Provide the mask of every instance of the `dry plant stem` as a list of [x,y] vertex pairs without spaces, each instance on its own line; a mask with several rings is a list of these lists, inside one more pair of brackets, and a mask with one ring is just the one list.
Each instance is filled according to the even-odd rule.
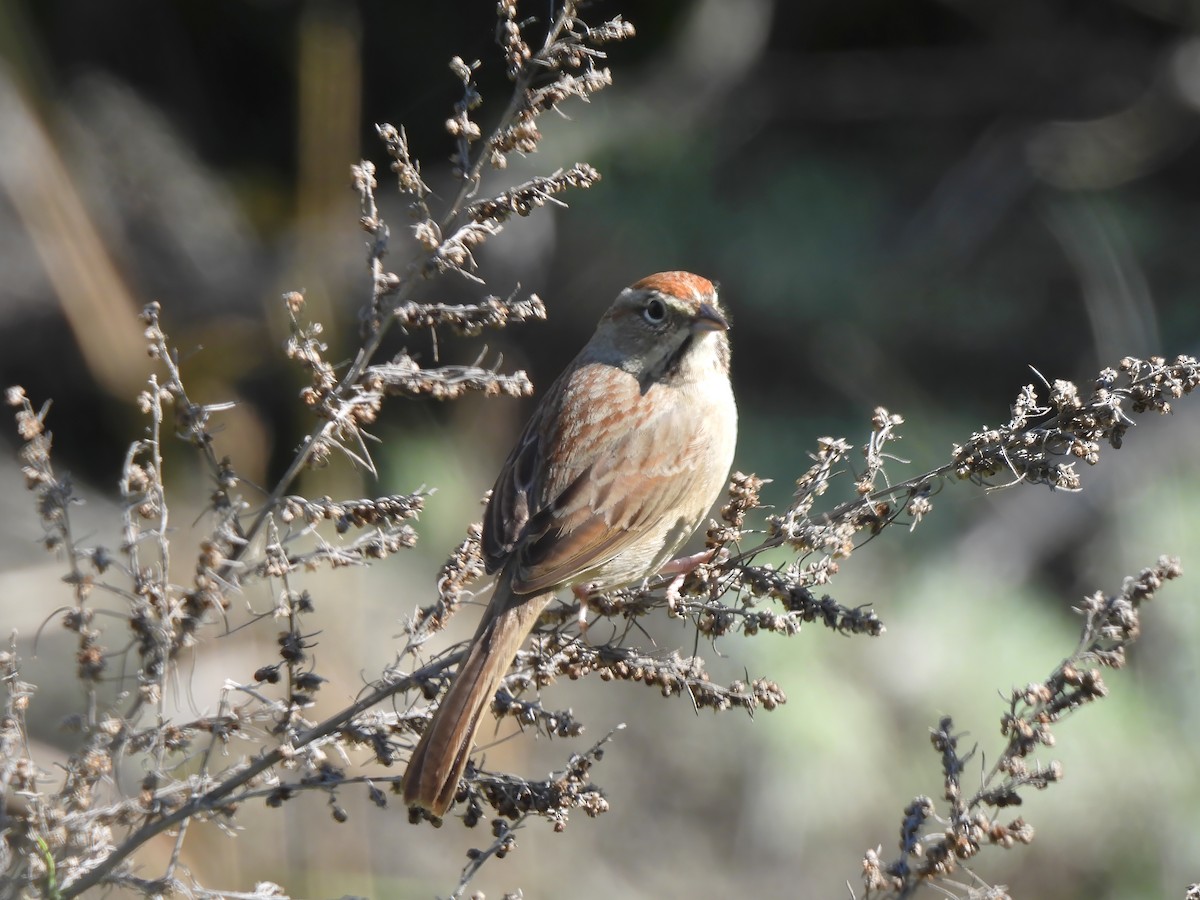
[[[82,876],[61,889],[59,897],[68,900],[103,882],[105,877],[147,840],[196,815],[217,808],[239,788],[285,760],[284,750],[278,747],[265,753],[199,796],[194,798],[170,813],[147,823],[130,835],[102,862]],[[356,717],[391,696],[410,690],[460,662],[464,654],[460,651],[449,654],[409,675],[375,689],[350,706],[315,726],[296,735],[294,746],[302,746],[332,734]]]
[[[500,118],[500,124],[485,143],[485,147],[498,137],[524,103],[525,97],[539,71],[538,65],[527,63],[519,68],[514,88],[507,106]],[[464,173],[459,189],[448,213],[442,222],[443,230],[458,215],[463,203],[473,195],[481,179],[482,173],[489,160],[488,153],[480,152],[468,171]],[[579,3],[566,1],[548,32],[537,57],[538,61],[544,59],[551,48],[574,18]]]
[[[483,814],[476,798],[480,792],[505,797],[504,802],[491,804],[506,818],[496,818],[490,823],[494,841],[486,848],[468,850],[469,862],[464,868],[451,898],[460,898],[474,876],[489,858],[503,858],[516,847],[515,836],[532,814],[552,814],[557,833],[565,829],[567,808],[580,808],[592,818],[607,810],[607,801],[593,785],[583,783],[592,764],[603,756],[603,749],[623,725],[605,735],[584,752],[573,754],[567,767],[555,773],[545,782],[535,783],[512,776],[495,776],[481,773],[468,795],[468,809],[464,818],[471,824]],[[565,804],[561,795],[566,795],[571,799]]]
[[[172,605],[169,578],[168,504],[163,487],[162,473],[161,438],[165,403],[175,405],[177,431],[200,449],[211,474],[220,483],[224,467],[214,453],[207,425],[211,413],[227,408],[225,404],[204,406],[191,401],[184,386],[174,352],[169,349],[158,321],[159,306],[153,302],[143,313],[151,355],[161,361],[167,370],[167,382],[163,386],[151,375],[149,389],[139,396],[139,406],[152,417],[149,440],[132,443],[124,465],[121,489],[127,505],[124,513],[125,537],[122,549],[128,556],[135,597],[150,604],[157,627],[148,629],[160,648],[151,672],[152,680],[141,684],[131,707],[122,718],[132,722],[148,700],[158,707],[161,722],[165,690],[165,682],[170,663],[190,633],[179,628],[180,607]],[[140,557],[141,536],[147,533],[155,535],[159,557],[153,566],[143,566]],[[144,510],[158,513],[157,525],[147,532],[141,530],[136,519],[146,517]],[[137,463],[137,459],[146,450],[151,455],[149,472]],[[229,497],[219,491],[226,506]]]
[[459,900],[476,874],[489,859],[494,857],[503,858],[515,845],[515,833],[523,827],[528,815],[522,815],[513,822],[497,819],[493,824],[494,842],[484,850],[471,853],[469,863],[463,868],[458,884],[450,896],[450,900]]
[[[1046,765],[1028,759],[1040,748],[1055,746],[1051,725],[1108,694],[1099,667],[1120,668],[1125,664],[1126,648],[1140,634],[1140,606],[1154,597],[1165,581],[1181,576],[1181,567],[1177,559],[1162,556],[1154,565],[1125,580],[1120,592],[1107,597],[1099,592],[1085,598],[1076,611],[1084,617],[1080,640],[1074,651],[1043,681],[1012,690],[1008,710],[1001,716],[1001,732],[1007,743],[975,793],[968,798],[963,791],[960,777],[976,750],[960,753],[952,719],[946,715],[931,732],[932,745],[940,755],[947,812],[939,814],[933,798],[917,796],[905,810],[901,828],[901,857],[885,866],[874,849],[864,856],[863,875],[867,898],[908,898],[925,885],[939,886],[951,897],[955,887],[964,888],[963,897],[984,896],[976,888],[954,884],[947,878],[988,845],[1011,848],[1033,842],[1035,829],[1020,816],[1007,824],[997,819],[997,810],[1022,804],[1022,789],[1044,790],[1062,779],[1063,769],[1057,761]],[[942,829],[925,831],[932,821]]]
[[[297,608],[290,586],[288,575],[290,565],[273,517],[267,519],[267,550],[269,571],[277,573],[282,585],[279,604],[283,605],[287,623],[286,639],[298,646],[303,642]],[[302,658],[296,653],[286,653],[284,662],[287,674],[287,698],[283,721],[278,724],[278,733],[285,743],[292,744],[294,737],[293,717],[298,711],[296,683],[298,673],[297,668]]]
[[[468,65],[454,61],[464,83],[458,156],[462,180],[456,197],[437,224],[431,218],[416,162],[409,159],[403,131],[380,129],[399,165],[400,185],[426,220],[414,236],[423,249],[400,276],[384,270],[389,230],[377,213],[373,165],[354,167],[365,229],[372,235],[368,257],[372,283],[371,317],[356,357],[339,379],[321,356],[319,323],[298,336],[297,355],[320,376],[314,396],[322,420],[312,429],[279,482],[244,529],[232,463],[217,459],[208,420],[225,406],[196,404],[187,396],[176,357],[160,327],[157,303],[145,309],[146,339],[166,371],[138,399],[150,421],[148,437],[132,445],[123,467],[124,567],[102,548],[82,549],[75,543],[66,509],[73,500],[69,480],[54,476],[42,419],[18,390],[8,395],[18,412],[27,480],[36,492],[48,548],[65,548],[77,602],[64,623],[79,635],[78,675],[85,688],[88,740],[69,765],[65,787],[45,794],[31,781],[35,811],[25,821],[24,850],[40,840],[40,850],[17,861],[44,863],[46,887],[54,896],[73,896],[99,884],[124,885],[149,894],[181,889],[175,878],[188,821],[199,813],[231,813],[248,784],[279,763],[312,762],[296,751],[334,735],[346,744],[373,742],[377,758],[387,765],[402,742],[354,718],[389,695],[427,686],[458,660],[456,654],[390,683],[321,725],[311,726],[299,715],[318,677],[301,667],[305,645],[298,614],[308,608],[289,584],[289,573],[301,565],[362,563],[412,543],[416,533],[401,522],[418,511],[422,494],[345,503],[294,503],[285,494],[303,468],[321,460],[327,448],[341,449],[355,462],[373,471],[362,425],[371,421],[379,398],[391,391],[451,398],[465,389],[524,394],[532,388],[522,374],[501,376],[475,366],[411,372],[370,366],[392,321],[412,327],[447,327],[465,334],[546,314],[540,300],[488,299],[471,307],[410,304],[417,279],[449,270],[473,279],[470,249],[514,215],[525,215],[571,187],[588,187],[599,176],[583,163],[470,205],[486,164],[502,167],[505,152],[532,152],[536,143],[535,116],[573,95],[584,98],[609,80],[590,66],[600,52],[582,45],[631,36],[631,30],[616,20],[600,29],[587,29],[573,17],[578,3],[566,2],[536,55],[523,43],[513,5],[504,0],[502,18],[509,23],[503,44],[516,88],[493,135],[472,160],[468,153],[479,133],[467,115],[478,101]],[[228,596],[250,580],[278,576],[288,624],[283,640],[287,676],[285,703],[245,686],[226,687],[217,714],[179,725],[166,720],[164,699],[178,654],[197,640],[197,628],[228,608]],[[210,536],[201,542],[193,591],[170,581],[169,512],[163,482],[162,434],[172,405],[176,433],[198,447],[216,483],[210,508],[216,522]],[[96,585],[126,600],[139,678],[133,699],[117,698],[125,713],[98,710],[95,687],[106,661],[86,598]],[[211,774],[216,744],[273,715],[279,744],[250,763]],[[182,822],[163,878],[152,881],[133,877],[121,866],[146,839]],[[138,753],[150,770],[138,796],[100,805],[95,797],[120,756]],[[383,522],[376,532],[347,545],[324,543],[309,515],[350,527]],[[176,778],[169,755],[188,751],[197,732],[211,732],[196,775]],[[41,840],[52,830],[42,812],[71,814],[60,828],[80,849],[71,854]],[[110,564],[125,571],[132,589],[97,582],[88,562],[101,576]],[[304,527],[281,537],[276,528],[297,505],[305,516]],[[322,544],[313,553],[286,553],[290,540],[310,533]],[[245,691],[256,704],[230,707],[228,690]],[[75,880],[62,892],[56,884],[63,876]],[[533,89],[543,71],[554,81]],[[14,662],[9,698],[17,697]],[[20,762],[27,767],[33,759],[25,746]],[[586,69],[582,78],[567,73],[570,67]],[[120,846],[111,847],[113,833],[122,833]],[[303,305],[288,295],[289,310]],[[16,737],[26,736],[21,716]]]
[[[0,810],[8,810],[10,801],[26,787],[31,773],[24,770],[24,761],[31,758],[26,713],[35,686],[21,680],[19,667],[17,633],[15,629],[11,632],[8,650],[0,653],[0,679],[4,686],[4,714],[0,722]],[[0,839],[0,871],[9,871],[12,863],[7,844]]]
[[64,580],[73,587],[75,609],[66,621],[67,627],[78,634],[77,670],[84,689],[87,726],[94,727],[97,715],[95,683],[103,668],[103,652],[97,642],[98,632],[90,626],[94,613],[87,607],[87,599],[94,584],[92,576],[84,571],[83,561],[71,529],[69,509],[76,500],[70,478],[56,476],[50,457],[51,437],[45,428],[45,419],[50,407],[48,403],[36,412],[21,387],[8,388],[6,398],[9,405],[17,407],[16,419],[18,433],[25,443],[21,451],[21,462],[27,486],[36,492],[38,511],[44,531],[43,544],[49,550],[63,549],[69,570]]
[[[192,793],[190,802],[195,802],[199,796],[200,786],[207,782],[209,777],[209,767],[213,752],[220,739],[218,730],[214,727],[212,736],[204,751],[195,781],[196,786]],[[169,863],[162,880],[169,882],[173,879],[192,817],[188,816],[180,822]],[[219,721],[225,719],[229,712],[228,692],[223,690],[216,718]]]
[[[121,489],[126,505],[123,513],[127,538],[123,551],[127,553],[135,584],[135,595],[140,601],[156,607],[145,620],[158,622],[160,627],[152,629],[150,638],[157,647],[152,665],[141,665],[142,677],[135,702],[134,715],[142,703],[154,702],[157,714],[154,745],[155,774],[163,771],[167,752],[164,725],[166,721],[165,704],[171,661],[176,651],[176,633],[172,625],[177,613],[168,582],[170,568],[169,509],[163,486],[163,463],[161,443],[165,399],[171,399],[171,393],[161,389],[156,378],[151,376],[148,390],[143,395],[143,404],[152,416],[148,440],[132,443],[124,465]],[[155,536],[158,559],[144,565],[140,551],[140,529],[134,517],[157,511],[157,521],[147,532]],[[165,353],[162,358],[185,409],[192,408],[182,388],[174,358]],[[185,821],[176,839],[165,878],[171,879],[177,864],[187,826]],[[136,459],[145,452],[150,456],[150,472],[144,474]],[[206,457],[215,470],[216,462],[209,445]],[[152,338],[157,336],[157,325],[152,325]]]
[[[702,660],[697,657],[681,657],[678,653],[646,654],[630,648],[609,645],[593,646],[583,641],[561,634],[552,634],[516,656],[515,673],[506,679],[505,687],[514,694],[524,687],[543,687],[563,675],[574,681],[594,674],[602,680],[638,682],[659,689],[663,696],[687,696],[696,709],[706,708],[718,711],[740,708],[751,714],[760,707],[770,711],[786,702],[786,696],[778,684],[767,679],[755,679],[748,684],[741,681],[725,686],[711,682]],[[531,704],[505,703],[498,699],[494,705],[499,712],[516,716],[527,724],[531,723]]]
[[[227,578],[235,563],[250,545],[308,462],[316,446],[329,438],[336,425],[332,420],[319,424],[303,441],[300,448],[245,532],[244,543],[234,548],[229,561],[221,574]],[[370,331],[355,358],[332,392],[335,401],[346,401],[378,351],[391,323],[389,317],[383,317],[377,326]],[[439,222],[440,232],[445,233],[462,212],[462,205],[475,191],[489,156],[481,151],[464,177],[454,200]],[[391,308],[398,308],[408,301],[419,280],[418,276],[426,261],[433,256],[431,251],[410,262],[390,298]],[[526,65],[521,71],[508,105],[495,132],[499,134],[521,106],[538,70],[535,65]],[[370,253],[370,266],[376,293],[387,289],[382,263],[386,250],[386,233],[377,231]],[[364,223],[379,223],[374,197],[373,178],[368,174],[356,180],[363,206]],[[566,2],[546,37],[541,53],[547,52],[574,18],[576,3]]]
[[[924,474],[881,489],[869,489],[876,473],[869,466],[883,458],[875,436],[868,450],[869,478],[859,479],[860,498],[846,502],[812,520],[808,519],[809,504],[797,504],[799,515],[772,517],[774,533],[761,543],[732,557],[730,563],[746,562],[763,551],[789,544],[803,545],[806,536],[794,524],[826,526],[848,521],[878,526],[898,512],[885,503],[893,497],[907,495],[909,502],[907,511],[916,521],[929,510],[928,496],[934,484],[950,476],[993,488],[992,478],[1006,472],[1011,480],[1002,486],[1023,482],[1045,484],[1055,489],[1080,490],[1079,475],[1074,471],[1075,459],[1094,466],[1098,461],[1102,441],[1119,450],[1133,421],[1125,411],[1170,413],[1172,401],[1191,393],[1200,383],[1200,365],[1194,357],[1180,355],[1170,363],[1158,356],[1145,361],[1126,356],[1117,369],[1108,368],[1099,373],[1090,396],[1083,398],[1074,384],[1060,380],[1048,385],[1049,403],[1039,401],[1034,384],[1025,386],[1012,406],[1012,417],[1006,425],[979,432],[963,445],[955,447],[952,460]],[[875,411],[876,435],[885,432],[890,437],[897,422],[885,409]],[[850,449],[846,443],[823,438],[821,442]],[[814,482],[823,490],[828,471]]]
[[[153,404],[150,439],[148,443],[154,474],[151,490],[158,496],[153,499],[157,502],[159,516],[156,525],[150,530],[156,535],[158,551],[156,589],[162,608],[158,611],[159,619],[169,622],[174,612],[166,607],[171,601],[169,586],[166,582],[170,571],[169,534],[169,511],[163,489],[163,463],[161,451],[163,409],[160,401]],[[155,697],[159,726],[165,722],[165,700],[171,650],[168,637],[164,632],[162,645],[163,663],[152,687],[157,696]],[[160,727],[155,752],[157,766],[160,771],[164,763],[165,747]],[[134,571],[141,571],[136,563],[136,544],[131,550],[131,561],[135,562]],[[157,394],[157,382],[152,376],[150,380],[151,391]],[[215,464],[210,446],[207,457]]]
[[[434,676],[458,657],[424,668],[416,682],[401,679],[321,726],[301,730],[299,678],[316,674],[296,671],[300,656],[287,657],[287,695],[279,725],[290,740],[215,784],[207,776],[221,716],[178,727],[165,721],[162,703],[173,660],[192,640],[205,611],[226,609],[228,595],[248,579],[282,575],[288,606],[288,647],[305,650],[286,574],[297,566],[327,561],[335,565],[364,562],[411,543],[403,527],[341,547],[325,543],[312,553],[289,556],[271,525],[282,510],[287,490],[306,466],[321,461],[329,448],[341,449],[356,463],[374,471],[362,431],[388,386],[387,367],[373,374],[370,366],[392,321],[418,320],[467,332],[545,315],[541,302],[489,299],[475,307],[429,307],[427,313],[408,301],[419,277],[450,269],[470,278],[470,248],[513,214],[526,214],[569,187],[587,187],[598,176],[582,164],[465,209],[487,162],[502,165],[500,150],[521,149],[504,143],[519,111],[531,123],[533,114],[586,91],[570,84],[556,95],[542,87],[536,111],[532,85],[542,70],[561,72],[550,56],[567,30],[575,27],[575,3],[567,3],[547,35],[541,55],[515,74],[516,90],[495,132],[464,174],[457,197],[438,224],[428,221],[430,232],[447,232],[457,220],[469,220],[445,240],[426,245],[400,276],[384,271],[388,229],[377,214],[373,168],[368,162],[354,169],[366,228],[373,238],[369,246],[373,317],[354,360],[339,379],[321,357],[319,324],[298,335],[297,356],[314,368],[319,424],[307,435],[286,471],[245,528],[240,520],[243,509],[229,491],[238,482],[230,464],[214,455],[209,417],[223,407],[198,405],[188,398],[175,356],[159,326],[159,305],[148,305],[144,315],[151,352],[167,368],[164,384],[154,381],[138,401],[151,419],[150,438],[132,447],[125,469],[127,555],[134,591],[121,593],[131,603],[141,662],[139,688],[124,715],[110,715],[100,730],[94,692],[88,702],[89,743],[100,759],[112,761],[131,743],[139,753],[151,749],[154,784],[143,787],[146,809],[119,803],[110,808],[126,818],[140,814],[142,825],[111,851],[91,853],[64,897],[102,883],[140,884],[144,890],[173,881],[184,835],[178,834],[165,879],[147,883],[116,870],[147,838],[233,797],[240,787],[306,745],[326,736],[367,707]],[[161,435],[166,404],[174,404],[176,431],[200,449],[217,483],[212,507],[217,519],[212,538],[202,543],[195,590],[183,594],[169,582],[168,514],[162,483]],[[450,398],[465,389],[524,394],[531,388],[523,375],[500,376],[481,368],[398,374],[394,385],[402,391]],[[80,610],[73,620],[81,638],[80,663],[100,671],[103,659],[84,601],[91,576],[84,574],[65,512],[70,486],[46,473],[43,507],[53,500],[63,507],[53,545],[66,544]],[[199,776],[189,781],[189,799],[177,808],[161,802],[176,793],[173,781],[159,788],[169,742],[174,752],[191,740],[186,732],[207,729],[213,733]],[[398,516],[378,501],[358,501],[342,514],[358,528],[361,518]],[[413,194],[415,209],[429,211],[414,161],[401,174],[402,189]],[[142,731],[133,730],[147,705],[158,707],[157,722]],[[270,529],[262,563],[244,561]],[[157,558],[146,563],[143,541],[148,536],[157,540]],[[26,408],[22,428],[40,430],[40,418]],[[395,147],[398,163],[408,159],[402,131]],[[249,690],[265,711],[277,704]],[[293,316],[303,301],[286,297]],[[393,752],[380,737],[379,758]],[[37,456],[36,436],[29,436],[26,445]],[[463,80],[469,96],[473,89],[469,77]],[[463,163],[469,145],[459,144]],[[582,47],[580,59],[595,53]],[[562,46],[579,37],[574,30]]]

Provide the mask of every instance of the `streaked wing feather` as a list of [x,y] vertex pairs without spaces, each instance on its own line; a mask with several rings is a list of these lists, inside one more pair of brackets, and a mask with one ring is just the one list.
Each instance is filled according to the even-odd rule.
[[[561,461],[546,471],[539,504],[526,522],[515,550],[519,557],[512,584],[515,591],[530,593],[577,580],[580,575],[618,556],[653,525],[675,509],[691,481],[686,475],[697,466],[701,451],[695,427],[674,405],[664,408],[651,393],[641,393],[634,378],[613,368],[594,366],[589,370],[590,391],[595,392],[598,379],[609,401],[603,407],[617,411],[609,418],[592,420],[588,425],[594,439],[582,452],[562,453],[564,443],[577,448],[580,442],[560,428],[556,433],[543,435],[550,445],[543,458]],[[565,388],[568,400],[578,399],[570,385]],[[669,446],[675,453],[662,452]]]
[[553,383],[521,434],[500,471],[485,512],[481,539],[486,571],[490,574],[499,570],[510,556],[525,532],[527,523],[536,512],[535,508],[543,491],[543,444],[545,440],[543,410],[557,408],[559,396],[566,388],[568,378],[565,372]]

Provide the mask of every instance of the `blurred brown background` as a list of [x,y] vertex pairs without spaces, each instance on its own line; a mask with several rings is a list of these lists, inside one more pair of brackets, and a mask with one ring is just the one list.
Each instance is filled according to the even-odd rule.
[[[735,384],[743,417],[737,467],[776,479],[770,498],[783,503],[819,434],[862,440],[876,404],[908,417],[894,479],[934,468],[975,428],[1004,421],[1019,386],[1038,377],[1087,380],[1125,355],[1196,353],[1200,346],[1200,4],[1178,0],[960,0],[956,2],[704,0],[596,6],[589,22],[623,12],[639,37],[611,50],[615,87],[543,121],[543,152],[494,175],[493,189],[585,159],[603,172],[601,184],[511,225],[478,256],[492,293],[539,292],[551,319],[485,338],[543,386],[570,359],[618,288],[652,271],[686,267],[718,280],[734,316]],[[446,117],[458,93],[447,59],[479,59],[484,129],[508,101],[489,3],[0,0],[0,378],[49,399],[59,465],[74,472],[90,499],[77,518],[85,540],[116,544],[115,484],[127,443],[144,427],[131,401],[150,369],[134,314],[156,298],[196,400],[237,400],[217,448],[260,484],[277,475],[309,423],[295,397],[304,377],[283,359],[279,293],[303,288],[338,361],[354,346],[357,311],[370,292],[348,165],[375,159],[399,268],[407,225],[372,124],[403,124],[433,186],[448,196]],[[947,712],[994,758],[1002,690],[1042,677],[1075,646],[1073,601],[1170,551],[1197,572],[1200,414],[1187,398],[1170,420],[1140,420],[1125,448],[1084,473],[1084,492],[946,490],[915,534],[889,533],[850,560],[832,591],[843,604],[873,604],[889,628],[881,640],[844,639],[814,627],[796,638],[725,639],[723,677],[766,674],[782,683],[791,701],[775,714],[702,716],[643,687],[570,685],[551,695],[586,719],[591,737],[628,722],[597,772],[615,811],[555,835],[540,821],[522,831],[515,856],[486,866],[476,883],[491,896],[521,886],[528,896],[844,896],[867,846],[893,858],[902,809],[915,793],[939,794],[938,766],[926,730]],[[1018,810],[1040,829],[1033,847],[984,853],[977,872],[1026,898],[1178,897],[1200,874],[1200,736],[1193,573],[1151,610],[1130,670],[1109,678],[1114,696],[1057,730],[1067,780]],[[306,491],[349,497],[436,486],[417,551],[365,572],[313,578],[321,673],[338,677],[320,700],[332,712],[393,657],[400,619],[432,596],[430,576],[473,516],[528,406],[474,399],[447,406],[393,402],[379,425],[382,485],[341,469],[306,481]],[[425,897],[452,889],[466,849],[489,841],[452,823],[437,833],[344,791],[350,822],[335,826],[321,796],[293,800],[284,812],[248,808],[237,841],[200,826],[188,835],[188,861],[203,883],[241,891],[273,878],[298,897]],[[45,745],[69,746],[54,725],[77,701],[66,642],[50,627],[33,655],[33,630],[70,596],[36,545],[39,530],[14,464],[7,463],[0,549],[2,625],[19,628]],[[181,673],[178,714],[211,709],[224,678],[243,680],[272,654],[270,622]],[[186,547],[208,485],[183,446],[169,460],[178,546]],[[534,775],[560,764],[573,747],[519,739],[494,750],[494,761]],[[481,289],[445,279],[426,292],[431,299],[468,303]],[[484,341],[444,338],[443,361],[473,362]],[[650,628],[661,647],[693,644],[676,622]],[[522,5],[522,12],[545,19],[549,2]]]

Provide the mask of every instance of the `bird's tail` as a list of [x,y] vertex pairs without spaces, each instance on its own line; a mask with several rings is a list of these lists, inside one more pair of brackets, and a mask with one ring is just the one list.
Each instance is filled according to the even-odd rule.
[[424,808],[437,817],[443,817],[454,799],[482,718],[520,646],[553,596],[552,592],[522,596],[511,593],[510,580],[506,572],[501,574],[495,591],[465,658],[411,756],[403,782],[403,797],[406,805]]

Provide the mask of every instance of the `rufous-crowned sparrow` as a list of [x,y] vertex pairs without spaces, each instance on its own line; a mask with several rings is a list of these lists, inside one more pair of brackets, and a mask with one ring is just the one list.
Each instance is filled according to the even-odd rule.
[[584,348],[545,394],[497,477],[483,520],[482,547],[488,573],[499,571],[496,587],[465,658],[412,755],[404,780],[404,800],[441,818],[453,802],[481,720],[521,644],[557,590],[570,586],[578,595],[630,585],[659,572],[696,529],[720,493],[731,467],[738,419],[729,378],[728,324],[711,281],[687,272],[663,272],[644,278],[621,292]]

